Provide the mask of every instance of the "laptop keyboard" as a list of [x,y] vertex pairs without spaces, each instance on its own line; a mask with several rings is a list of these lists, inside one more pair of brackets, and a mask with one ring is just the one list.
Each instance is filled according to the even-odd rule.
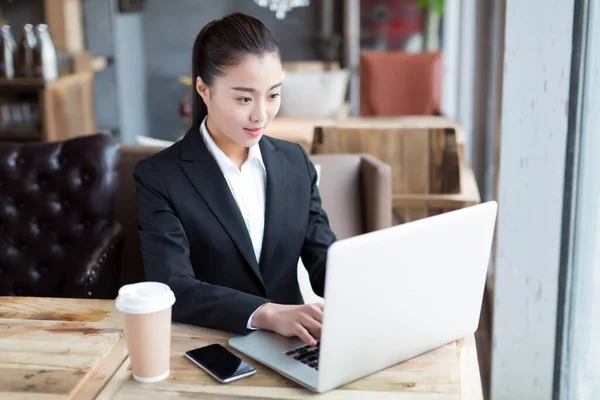
[[306,345],[289,351],[285,353],[287,355],[299,361],[316,370],[318,370],[318,365],[320,346],[320,341],[318,341],[316,345],[312,346]]

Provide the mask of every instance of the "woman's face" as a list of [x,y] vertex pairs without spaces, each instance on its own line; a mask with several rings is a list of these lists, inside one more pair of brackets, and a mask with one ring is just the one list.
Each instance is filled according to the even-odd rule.
[[257,143],[264,133],[267,126],[279,111],[282,75],[282,66],[278,54],[268,54],[261,57],[253,55],[246,55],[239,64],[228,68],[223,76],[216,77],[211,87],[206,87],[200,79],[196,82],[196,88],[206,104],[208,109],[208,129],[215,139],[235,142],[244,147],[249,147]]

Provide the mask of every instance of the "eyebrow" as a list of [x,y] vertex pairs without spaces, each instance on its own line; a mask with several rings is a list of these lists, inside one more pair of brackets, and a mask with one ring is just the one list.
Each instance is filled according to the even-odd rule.
[[[232,87],[231,89],[239,91],[249,92],[252,93],[256,92],[256,90],[252,88],[242,87]],[[281,86],[283,84],[280,82],[276,84],[269,88],[269,91]]]

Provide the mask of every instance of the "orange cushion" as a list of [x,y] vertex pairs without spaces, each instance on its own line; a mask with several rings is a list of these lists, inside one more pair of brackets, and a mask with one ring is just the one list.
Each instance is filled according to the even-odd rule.
[[367,116],[432,115],[441,112],[441,99],[443,62],[442,53],[368,52],[362,52],[360,59],[360,115]]

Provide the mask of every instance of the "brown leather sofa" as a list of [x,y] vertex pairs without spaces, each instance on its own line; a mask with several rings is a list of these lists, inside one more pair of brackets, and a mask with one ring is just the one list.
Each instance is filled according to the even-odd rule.
[[[335,155],[316,155],[311,157],[314,163],[321,166],[319,187],[324,209],[328,213],[332,229],[340,239],[388,227],[392,225],[391,202],[391,168],[369,155],[337,154]],[[137,217],[135,193],[135,186],[132,175],[133,169],[139,160],[159,150],[157,147],[122,145],[120,153],[119,176],[116,217],[123,227],[124,243],[121,266],[120,285],[141,281],[144,277],[137,226]]]
[[118,266],[121,242],[121,226],[115,219],[115,199],[117,187],[117,163],[119,144],[108,134],[95,134],[58,143],[23,144],[11,143],[0,143],[0,296],[80,297],[112,298],[116,295]]

